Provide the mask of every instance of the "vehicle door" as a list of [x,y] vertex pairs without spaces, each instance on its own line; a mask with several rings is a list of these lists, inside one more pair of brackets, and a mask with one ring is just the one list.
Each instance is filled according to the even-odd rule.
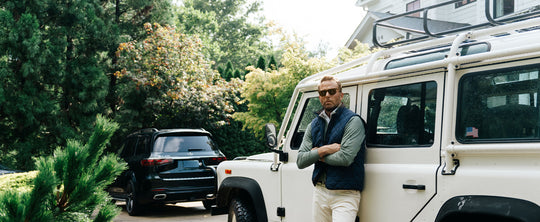
[[433,73],[420,76],[398,79],[367,84],[363,86],[362,107],[368,107],[362,110],[362,116],[367,116],[367,150],[365,166],[366,170],[365,187],[362,193],[359,215],[361,221],[375,221],[379,222],[392,221],[412,221],[415,217],[436,193],[436,182],[437,170],[440,164],[439,154],[440,150],[440,136],[444,77],[444,73]]
[[[297,169],[296,160],[302,139],[308,125],[317,116],[313,113],[322,109],[321,104],[319,100],[317,91],[304,93],[296,110],[290,129],[286,134],[286,139],[283,145],[283,149],[289,153],[289,162],[283,163],[280,168],[282,184],[282,188],[281,197],[282,201],[281,205],[285,210],[285,217],[282,217],[283,221],[307,221],[311,220],[312,214],[312,198],[313,186],[311,181],[311,177],[313,169],[313,165],[304,169]],[[345,106],[355,111],[356,105],[357,86],[345,87],[342,90],[344,94],[343,102]]]

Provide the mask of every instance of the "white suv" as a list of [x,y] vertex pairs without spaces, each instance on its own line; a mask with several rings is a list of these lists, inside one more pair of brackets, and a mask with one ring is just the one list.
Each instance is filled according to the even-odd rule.
[[485,28],[474,27],[466,32],[425,40],[421,38],[415,43],[394,47],[330,70],[306,78],[297,85],[279,133],[275,134],[275,128],[268,126],[269,143],[275,152],[248,157],[244,159],[222,162],[217,168],[219,189],[214,213],[229,213],[229,221],[305,221],[311,218],[313,184],[310,179],[313,168],[298,169],[295,162],[306,126],[314,118],[313,111],[320,109],[317,93],[317,84],[323,75],[334,75],[343,82],[344,103],[367,121],[367,148],[365,164],[366,174],[358,218],[362,221],[372,222],[419,221],[540,221],[540,111],[540,36],[538,10],[526,16],[519,15],[516,21],[505,20],[505,24]]

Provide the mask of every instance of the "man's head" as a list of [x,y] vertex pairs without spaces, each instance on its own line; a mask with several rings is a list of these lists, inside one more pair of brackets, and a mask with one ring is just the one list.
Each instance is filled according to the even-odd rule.
[[324,76],[321,80],[318,86],[319,98],[322,105],[325,110],[328,114],[341,104],[341,101],[343,97],[341,82],[333,76]]

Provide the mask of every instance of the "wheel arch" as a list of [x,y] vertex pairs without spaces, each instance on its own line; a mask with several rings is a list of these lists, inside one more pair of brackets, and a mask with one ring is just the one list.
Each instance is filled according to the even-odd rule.
[[540,207],[534,203],[526,200],[508,197],[475,195],[465,195],[451,198],[444,203],[440,209],[434,222],[465,221],[473,221],[477,218],[484,218],[488,217],[500,220],[511,221],[521,221],[525,222],[540,221]]
[[244,177],[228,177],[223,180],[219,187],[216,204],[220,208],[224,209],[228,209],[229,204],[233,197],[238,196],[244,195],[250,198],[253,204],[258,221],[267,222],[267,215],[266,208],[262,191],[257,181],[250,178]]

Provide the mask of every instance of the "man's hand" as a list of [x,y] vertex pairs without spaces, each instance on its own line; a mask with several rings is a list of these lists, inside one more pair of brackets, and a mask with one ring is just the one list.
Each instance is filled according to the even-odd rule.
[[324,160],[323,158],[328,155],[338,152],[340,150],[341,146],[340,144],[335,143],[333,144],[326,145],[316,148],[312,148],[318,150],[319,158],[320,156],[321,161],[325,161]]

